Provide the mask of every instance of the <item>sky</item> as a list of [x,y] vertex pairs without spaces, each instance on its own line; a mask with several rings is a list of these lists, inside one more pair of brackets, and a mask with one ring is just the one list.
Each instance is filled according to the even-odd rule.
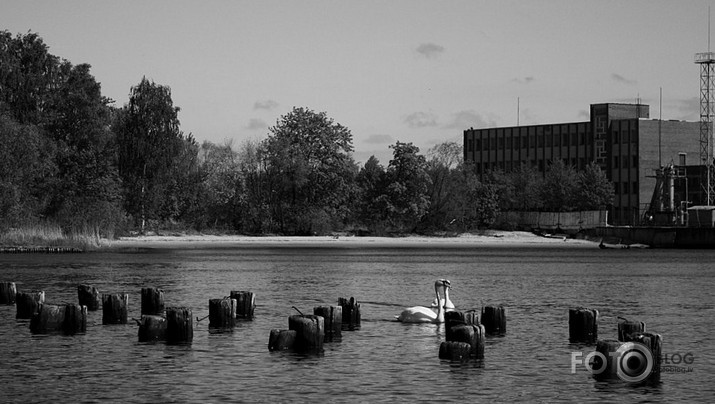
[[298,106],[321,112],[352,131],[355,160],[363,164],[373,154],[387,167],[396,141],[413,143],[424,153],[441,142],[462,142],[463,130],[473,128],[587,121],[590,103],[641,101],[650,105],[650,118],[699,121],[700,71],[693,54],[709,50],[709,9],[715,0],[543,1],[530,0],[450,1],[404,0],[378,1],[304,0],[218,1],[28,1],[0,0],[0,28],[13,34],[35,32],[42,37],[50,52],[75,64],[88,63],[104,94],[121,107],[128,101],[130,91],[143,77],[171,88],[174,105],[180,108],[181,129],[201,142],[232,143],[237,150],[243,142],[263,140],[281,116]]

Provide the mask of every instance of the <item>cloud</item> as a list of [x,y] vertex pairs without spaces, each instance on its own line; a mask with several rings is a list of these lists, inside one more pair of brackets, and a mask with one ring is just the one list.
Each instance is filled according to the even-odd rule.
[[435,58],[445,51],[445,49],[443,46],[431,43],[423,43],[416,48],[416,52],[429,59]]
[[471,110],[464,110],[452,114],[452,119],[448,124],[444,125],[444,128],[449,129],[458,129],[462,130],[470,128],[479,128],[492,127],[496,126],[496,122],[492,119],[487,119],[475,111]]
[[368,137],[364,142],[364,143],[375,144],[386,144],[393,143],[394,141],[393,137],[389,135],[383,134],[373,134]]
[[267,110],[271,110],[275,108],[279,105],[276,101],[272,100],[265,100],[263,101],[256,101],[254,104],[254,110],[263,109]]
[[410,128],[414,128],[431,127],[437,126],[437,117],[433,113],[427,112],[414,112],[406,117],[404,120]]
[[611,79],[616,82],[623,84],[633,85],[638,84],[636,80],[629,79],[616,73],[612,73],[611,75]]
[[255,130],[266,129],[268,126],[264,120],[253,118],[251,120],[250,118],[248,125],[245,127],[250,130]]
[[535,79],[533,76],[526,76],[528,77],[520,78],[516,78],[512,79],[512,82],[514,82],[522,84],[529,84],[536,80]]

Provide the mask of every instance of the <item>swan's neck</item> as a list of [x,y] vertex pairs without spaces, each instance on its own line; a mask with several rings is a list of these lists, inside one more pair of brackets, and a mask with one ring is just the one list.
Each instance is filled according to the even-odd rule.
[[[440,301],[439,288],[438,286],[435,286],[435,293],[436,295],[438,308],[437,309],[437,315],[436,322],[441,323],[445,322],[444,321],[444,316],[443,307],[445,303],[446,302]],[[446,290],[443,285],[442,288],[444,289],[445,295],[445,299],[446,297]]]
[[444,287],[445,305],[449,302],[449,288]]

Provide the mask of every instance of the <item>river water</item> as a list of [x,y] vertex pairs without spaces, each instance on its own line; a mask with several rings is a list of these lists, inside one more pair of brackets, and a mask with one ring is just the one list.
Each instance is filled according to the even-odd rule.
[[[15,402],[371,402],[499,401],[584,402],[713,402],[715,398],[715,326],[715,251],[669,250],[600,250],[592,245],[566,247],[553,245],[516,247],[472,246],[305,246],[258,244],[223,244],[219,247],[155,248],[62,255],[0,255],[0,281],[15,281],[20,291],[44,290],[48,303],[77,302],[76,287],[80,282],[96,286],[102,293],[129,293],[129,317],[139,318],[141,287],[163,287],[167,306],[190,306],[195,318],[208,316],[208,299],[226,297],[231,290],[250,290],[256,294],[255,321],[240,322],[231,333],[209,333],[207,320],[194,323],[194,340],[190,346],[138,343],[136,324],[102,326],[101,311],[89,312],[87,333],[73,336],[30,334],[28,321],[15,320],[15,306],[0,306],[0,402]],[[693,360],[663,374],[659,385],[642,386],[596,381],[582,364],[571,365],[573,352],[591,353],[594,347],[568,343],[568,309],[579,305],[600,310],[599,338],[616,339],[617,316],[646,322],[648,331],[662,334],[664,355],[670,362],[686,357]],[[393,318],[406,306],[431,304],[436,278],[449,278],[454,286],[450,296],[459,310],[498,304],[507,306],[507,335],[487,338],[483,363],[452,363],[438,359],[438,349],[445,336],[444,325],[398,323]],[[268,351],[270,329],[287,329],[293,305],[310,314],[315,306],[337,304],[337,298],[354,296],[362,304],[362,328],[344,332],[341,342],[326,343],[322,355],[309,355]]]

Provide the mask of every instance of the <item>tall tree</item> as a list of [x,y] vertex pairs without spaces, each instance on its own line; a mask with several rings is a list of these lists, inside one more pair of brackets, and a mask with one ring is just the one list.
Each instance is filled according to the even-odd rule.
[[419,154],[419,148],[411,143],[403,143],[399,141],[389,147],[393,149],[393,157],[388,166],[386,176],[386,188],[385,192],[388,220],[392,226],[401,231],[413,231],[418,221],[425,215],[429,206],[429,187],[431,183],[430,177],[426,170],[426,160],[424,156]]
[[356,178],[356,182],[359,194],[355,199],[358,220],[374,231],[380,233],[384,230],[384,222],[387,218],[386,212],[387,212],[385,192],[386,171],[377,158],[373,154],[360,170]]
[[354,190],[354,177],[357,170],[351,155],[352,149],[352,136],[349,129],[335,122],[324,112],[317,113],[306,108],[294,108],[291,112],[281,117],[274,127],[269,128],[269,135],[263,145],[269,177],[281,180],[274,188],[278,198],[273,206],[275,216],[281,224],[281,231],[290,233],[309,234],[324,232],[347,216],[348,212],[344,210]]
[[555,159],[549,166],[546,171],[541,192],[542,199],[544,202],[544,209],[548,211],[569,211],[573,210],[575,201],[577,181],[577,174],[573,168],[565,165],[561,159]]
[[591,162],[583,171],[579,172],[577,177],[576,202],[576,208],[580,210],[587,210],[602,209],[607,206],[612,204],[615,196],[612,183],[607,179],[606,174],[602,171],[597,163]]
[[156,84],[143,77],[141,82],[131,89],[129,101],[118,116],[116,128],[119,156],[119,172],[122,178],[124,187],[125,210],[140,221],[142,232],[148,219],[167,219],[171,210],[161,209],[163,201],[167,198],[172,198],[169,187],[173,164],[184,153],[184,137],[178,119],[179,107],[174,107],[169,87]]

